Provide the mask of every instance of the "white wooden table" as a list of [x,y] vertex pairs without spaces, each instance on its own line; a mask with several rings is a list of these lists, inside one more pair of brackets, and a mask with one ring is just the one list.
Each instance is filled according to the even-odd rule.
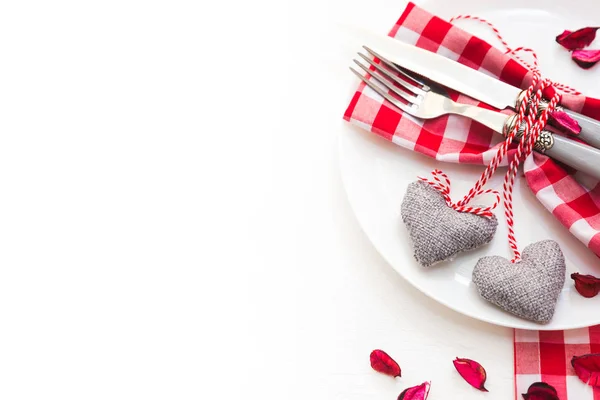
[[[361,21],[367,27],[388,30],[404,7],[399,0],[308,0],[284,2],[276,0],[205,2],[108,1],[97,3],[28,1],[6,4],[0,13],[3,84],[1,88],[0,205],[0,398],[13,399],[252,399],[345,400],[394,399],[405,387],[432,380],[431,400],[466,399],[512,400],[512,330],[479,323],[438,305],[405,283],[376,252],[358,226],[344,193],[337,161],[337,139],[350,129],[341,118],[356,82],[347,68],[355,50],[341,45],[337,23]],[[474,358],[487,368],[489,393],[480,393],[460,379],[451,364],[455,356]],[[369,366],[369,352],[375,348],[385,349],[401,363],[404,377],[395,380],[375,373]],[[223,90],[235,84],[235,98]],[[256,80],[268,70],[270,79]]]

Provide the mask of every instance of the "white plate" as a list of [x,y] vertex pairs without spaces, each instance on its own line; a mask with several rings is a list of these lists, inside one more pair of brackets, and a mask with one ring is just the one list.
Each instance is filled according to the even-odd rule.
[[[501,223],[492,244],[471,252],[459,255],[452,261],[427,269],[420,267],[414,260],[405,228],[400,218],[399,207],[407,186],[418,175],[426,176],[435,167],[443,169],[451,178],[454,199],[464,194],[477,179],[483,167],[440,163],[428,157],[409,151],[349,124],[340,137],[340,160],[342,176],[349,200],[361,226],[377,249],[396,271],[422,292],[454,310],[477,319],[508,327],[545,330],[578,328],[600,323],[600,296],[587,300],[576,292],[569,277],[559,299],[555,315],[549,324],[541,325],[512,316],[481,299],[471,283],[471,273],[477,259],[485,255],[510,256],[506,236],[506,230],[501,207],[496,211]],[[555,42],[554,37],[564,29],[575,29],[585,26],[598,26],[600,21],[589,20],[588,16],[600,16],[600,4],[596,0],[564,1],[534,0],[489,0],[423,0],[417,4],[445,19],[458,14],[473,14],[487,19],[495,24],[513,47],[526,46],[537,50],[543,75],[583,90],[590,96],[600,97],[600,67],[585,71],[578,68]],[[597,257],[565,229],[537,200],[522,179],[515,184],[515,198],[516,230],[520,248],[539,240],[550,238],[559,241],[567,261],[567,273],[578,272],[600,276],[600,263]],[[494,44],[493,37],[485,27],[472,22],[466,22],[459,25]],[[490,187],[499,188],[505,168],[495,175]],[[391,27],[381,27],[382,33]]]

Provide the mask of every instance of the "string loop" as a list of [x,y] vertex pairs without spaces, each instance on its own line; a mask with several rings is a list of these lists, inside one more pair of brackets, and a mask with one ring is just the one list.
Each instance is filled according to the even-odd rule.
[[500,195],[498,191],[490,189],[484,190],[480,190],[476,195],[476,196],[488,194],[493,194],[496,198],[495,202],[490,206],[486,207],[472,207],[456,203],[453,202],[450,196],[450,192],[451,182],[447,175],[439,169],[432,170],[433,181],[423,177],[417,177],[421,180],[427,183],[439,192],[443,197],[447,205],[457,211],[462,212],[471,213],[486,217],[492,217],[493,215],[492,211],[500,204]]

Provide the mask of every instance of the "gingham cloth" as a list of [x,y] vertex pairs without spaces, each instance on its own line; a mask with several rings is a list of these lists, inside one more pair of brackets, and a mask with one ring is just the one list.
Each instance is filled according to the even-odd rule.
[[[361,82],[344,115],[346,120],[401,146],[447,162],[478,164],[488,164],[495,154],[502,137],[478,123],[462,117],[453,115],[440,117],[433,120],[421,121],[399,111]],[[600,400],[600,390],[591,388],[578,380],[570,364],[571,355],[581,355],[592,352],[600,352],[600,326],[570,331],[515,331],[514,353],[515,357],[515,399],[520,399],[532,382],[544,381],[555,386],[562,400]],[[450,58],[524,90],[531,81],[531,73],[519,63],[486,42],[435,16],[410,2],[389,35],[395,38]],[[547,157],[539,154],[532,154],[525,161],[524,170],[527,183],[538,199],[566,228],[600,257],[600,185],[598,181],[566,169]],[[596,119],[600,119],[600,100],[586,97],[564,94],[561,105]],[[468,97],[449,91],[454,101],[491,108]],[[504,166],[511,157],[512,152],[503,161]]]
[[551,385],[556,389],[561,400],[600,400],[600,388],[586,385],[576,376],[571,364],[571,358],[575,355],[580,355],[592,353],[600,353],[600,326],[564,331],[539,331],[515,330],[514,343],[515,371],[515,399],[522,399],[521,393],[526,393],[528,388],[532,383],[543,381]]

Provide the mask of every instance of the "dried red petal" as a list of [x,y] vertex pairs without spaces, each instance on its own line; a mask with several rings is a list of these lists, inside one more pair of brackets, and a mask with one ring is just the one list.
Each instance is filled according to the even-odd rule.
[[586,27],[573,32],[566,30],[562,33],[556,37],[556,42],[564,47],[569,50],[575,50],[584,48],[592,43],[596,36],[596,32],[600,27]]
[[426,400],[430,389],[430,382],[425,382],[420,385],[412,387],[406,389],[398,396],[398,400]]
[[460,358],[456,358],[453,362],[454,365],[459,374],[472,386],[482,391],[487,392],[488,390],[484,386],[487,377],[485,369],[477,362],[469,359]]
[[557,393],[556,389],[550,385],[544,382],[538,382],[531,385],[528,389],[527,393],[522,394],[524,400],[560,400]]
[[576,290],[583,296],[587,298],[591,298],[596,296],[600,291],[600,279],[597,278],[591,275],[582,275],[578,273],[574,273],[570,275],[574,281]]
[[555,39],[557,43],[561,44],[561,42],[565,40],[567,37],[573,33],[573,31],[568,30],[564,30],[562,34],[557,35]]
[[600,50],[576,50],[572,52],[572,58],[581,68],[588,69],[595,65],[600,59]]
[[569,116],[570,115],[563,111],[553,111],[550,115],[551,119],[557,127],[562,128],[566,132],[573,135],[578,135],[581,131],[581,127],[578,122]]
[[370,362],[373,369],[379,372],[395,377],[401,377],[401,371],[400,367],[396,361],[391,358],[388,354],[381,350],[373,350],[370,355]]
[[576,373],[580,380],[587,384],[591,386],[600,386],[600,352],[595,354],[588,354],[581,356],[574,356],[571,361],[571,363]]

